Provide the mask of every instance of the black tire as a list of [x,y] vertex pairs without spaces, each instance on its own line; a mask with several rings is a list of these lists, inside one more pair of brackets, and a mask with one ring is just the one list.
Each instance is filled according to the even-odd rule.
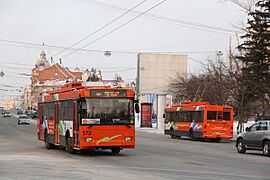
[[270,156],[270,141],[265,141],[263,144],[263,154],[266,156]]
[[194,133],[193,129],[191,128],[189,131],[189,137],[193,140],[195,140]]
[[111,150],[113,154],[119,154],[120,152],[120,147],[115,147],[111,149]]
[[238,153],[245,153],[246,151],[246,147],[243,141],[243,139],[239,139],[237,142],[237,147],[236,145]]
[[219,138],[215,138],[210,140],[212,142],[220,142],[222,140]]
[[[172,139],[176,139],[176,136],[171,134],[172,135],[170,135]],[[171,126],[170,130],[172,133],[174,131],[172,127]]]
[[66,151],[70,153],[70,154],[74,154],[77,152],[73,149],[72,144],[72,139],[69,134],[68,132],[66,135]]
[[52,149],[53,148],[53,144],[49,143],[49,138],[47,132],[47,131],[44,132],[44,136],[45,148],[48,149]]

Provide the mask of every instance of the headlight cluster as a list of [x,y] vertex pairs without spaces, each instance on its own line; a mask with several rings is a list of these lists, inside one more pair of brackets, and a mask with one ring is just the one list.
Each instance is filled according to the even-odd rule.
[[92,142],[94,140],[90,137],[84,139],[86,140],[84,141],[88,142]]
[[124,140],[127,141],[131,141],[133,139],[130,137],[125,137]]

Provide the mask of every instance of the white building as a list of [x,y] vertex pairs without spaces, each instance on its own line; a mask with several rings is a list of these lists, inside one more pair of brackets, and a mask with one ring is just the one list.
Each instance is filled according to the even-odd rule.
[[31,91],[31,87],[30,86],[26,86],[24,90],[24,98],[23,109],[30,109],[32,104],[32,95],[31,97],[32,92]]
[[[152,113],[152,121],[153,127],[157,127],[161,129],[163,128],[163,117],[162,119],[164,108],[170,104],[168,101],[168,96],[167,92],[169,88],[169,85],[172,79],[176,77],[177,73],[185,77],[187,76],[187,56],[178,54],[162,54],[146,53],[142,53],[138,54],[137,77],[137,83],[136,90],[138,94],[141,103],[146,102],[153,104]],[[140,122],[137,122],[137,126],[140,126]]]
[[138,65],[137,69],[138,73],[137,82],[138,91],[141,94],[162,94],[166,92],[172,77],[173,78],[178,74],[182,75],[186,77],[187,75],[187,56],[178,54],[155,54],[143,53],[138,55]]

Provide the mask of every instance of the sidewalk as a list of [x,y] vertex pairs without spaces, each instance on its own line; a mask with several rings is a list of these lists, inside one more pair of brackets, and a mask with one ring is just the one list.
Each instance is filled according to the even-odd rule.
[[[134,130],[141,132],[143,132],[155,134],[164,134],[164,130],[162,129],[151,128],[143,127],[138,127]],[[233,138],[229,139],[232,141],[236,141],[237,136],[237,132],[235,130],[233,133]]]
[[135,130],[137,131],[150,133],[157,134],[164,134],[164,130],[162,129],[151,128],[147,127],[149,128],[145,127],[137,127]]

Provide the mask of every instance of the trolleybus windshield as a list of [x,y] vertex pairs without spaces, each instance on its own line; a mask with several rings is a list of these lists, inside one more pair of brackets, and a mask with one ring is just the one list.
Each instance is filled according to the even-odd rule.
[[81,124],[83,125],[96,124],[105,125],[122,124],[127,125],[134,124],[134,114],[133,101],[132,99],[116,98],[84,98],[81,102],[80,112],[81,116]]

